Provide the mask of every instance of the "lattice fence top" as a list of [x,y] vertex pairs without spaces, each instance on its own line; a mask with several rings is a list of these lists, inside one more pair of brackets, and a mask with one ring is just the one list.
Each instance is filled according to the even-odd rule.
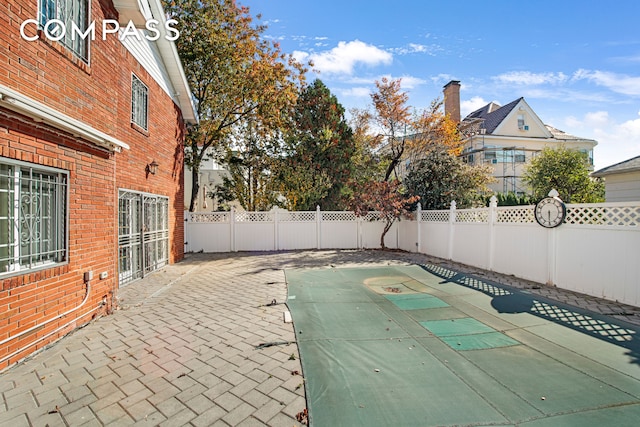
[[456,213],[455,221],[463,223],[487,223],[489,216],[489,210],[485,208],[479,209],[458,210]]
[[274,222],[274,212],[235,212],[235,222]]
[[[626,227],[640,227],[640,203],[602,203],[600,204],[574,204],[567,205],[567,213],[564,224]],[[285,222],[317,222],[318,211],[278,211],[276,216],[275,211],[263,212],[247,212],[242,211],[234,213],[234,221],[239,223]],[[534,211],[536,206],[512,206],[495,208],[495,223],[526,224],[535,223]],[[475,209],[463,209],[455,210],[455,220],[459,223],[488,223],[490,215],[491,208],[479,208]],[[190,213],[190,221],[194,223],[229,223],[231,219],[231,212],[209,212],[207,213]],[[319,212],[321,221],[332,222],[354,222],[359,220],[354,212],[346,211]],[[436,210],[432,211],[419,211],[421,222],[449,222],[452,210]],[[364,221],[380,221],[385,219],[377,212],[370,212],[360,219]],[[412,214],[409,218],[413,219],[416,215]]]
[[449,222],[450,212],[449,210],[439,210],[437,211],[421,211],[421,216],[420,220],[426,222]]
[[385,220],[384,216],[381,213],[377,212],[370,212],[363,216],[362,219],[363,221],[367,221],[371,222],[376,221],[381,221]]
[[357,217],[356,217],[355,213],[351,212],[343,211],[345,212],[322,212],[322,221],[356,221]]
[[286,212],[278,211],[278,220],[284,222],[316,222],[316,212],[312,211]]
[[534,214],[535,206],[531,205],[532,206],[523,206],[501,207],[497,208],[496,222],[501,223],[531,223],[535,222],[535,218]]
[[225,223],[229,222],[230,216],[230,212],[213,212],[209,213],[190,213],[191,222],[198,223]]
[[570,224],[615,226],[636,227],[640,224],[640,206],[600,206],[591,204],[584,206],[567,206],[567,214],[565,219],[565,223]]

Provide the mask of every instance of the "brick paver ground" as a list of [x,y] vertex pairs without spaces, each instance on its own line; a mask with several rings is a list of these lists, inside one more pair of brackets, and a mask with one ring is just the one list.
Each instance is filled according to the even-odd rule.
[[19,364],[0,373],[0,425],[21,426],[116,426],[126,425],[165,426],[301,426],[296,417],[306,406],[303,380],[293,326],[282,321],[286,297],[285,268],[430,263],[519,288],[554,300],[640,325],[640,309],[514,278],[418,254],[389,251],[303,251],[298,252],[215,254],[189,254],[183,262],[168,267],[121,289],[119,296],[120,309],[110,316],[100,318]]

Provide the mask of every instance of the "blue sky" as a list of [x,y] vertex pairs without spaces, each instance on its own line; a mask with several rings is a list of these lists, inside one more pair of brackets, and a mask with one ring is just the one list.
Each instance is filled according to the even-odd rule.
[[317,77],[323,81],[346,109],[368,107],[375,80],[383,77],[402,78],[403,90],[409,93],[411,106],[421,110],[442,95],[442,87],[451,80],[461,80],[461,106],[463,116],[491,101],[504,105],[522,96],[544,122],[568,133],[598,141],[594,162],[597,169],[640,155],[640,0],[565,0],[526,2],[497,0],[452,2],[421,0],[406,1],[356,0],[237,0],[240,4],[248,6],[252,15],[262,14],[261,21],[269,26],[264,35],[279,42],[283,50],[302,60],[312,59],[318,72],[309,75],[310,79]]

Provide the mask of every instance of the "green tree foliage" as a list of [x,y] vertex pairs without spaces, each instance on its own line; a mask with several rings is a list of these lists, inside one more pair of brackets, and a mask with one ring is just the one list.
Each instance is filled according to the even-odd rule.
[[583,153],[563,147],[556,148],[546,148],[531,161],[524,174],[523,179],[531,188],[534,201],[540,200],[548,195],[550,189],[556,189],[559,193],[559,197],[566,203],[595,203],[604,201],[604,183],[600,180],[595,180],[589,177],[589,166],[587,156]]
[[276,129],[285,122],[296,99],[300,86],[304,80],[305,68],[290,56],[282,53],[278,45],[261,37],[266,27],[254,25],[248,8],[240,6],[233,0],[165,0],[165,10],[170,17],[177,20],[180,36],[176,41],[177,50],[181,58],[187,80],[192,90],[199,123],[188,130],[185,142],[185,161],[192,171],[193,183],[190,210],[194,210],[199,187],[199,175],[201,162],[212,152],[218,152],[229,140],[229,135],[237,123],[250,115],[261,123],[260,129]]
[[483,197],[488,190],[487,185],[492,180],[490,167],[485,165],[475,166],[468,165],[445,149],[441,148],[428,151],[424,157],[412,164],[409,172],[403,182],[410,193],[419,196],[422,208],[426,210],[445,209],[449,208],[451,201],[455,200],[458,208],[466,208],[475,206],[483,203]]
[[379,153],[379,139],[371,130],[371,114],[365,110],[353,109],[350,112],[350,124],[353,134],[355,149],[351,160],[352,166],[351,181],[347,190],[351,195],[353,192],[353,184],[360,183],[371,181],[382,181],[390,161]]
[[246,211],[265,211],[271,209],[275,202],[276,194],[272,177],[273,153],[273,146],[269,137],[255,128],[256,124],[252,119],[244,120],[235,127],[236,142],[227,148],[224,162],[228,175],[223,177],[223,181],[209,197],[218,199],[219,205],[228,207],[230,202],[237,201]]
[[[494,196],[496,196],[498,206],[508,206],[529,205],[534,204],[531,198],[527,195],[519,196],[513,192],[509,192],[507,193],[498,193]],[[485,201],[488,206],[491,196],[487,196]]]
[[317,79],[303,90],[299,97],[293,113],[292,126],[285,139],[284,155],[278,170],[278,180],[280,184],[280,192],[285,198],[284,206],[291,210],[314,210],[318,204],[325,210],[336,210],[344,208],[343,188],[350,178],[352,170],[352,157],[356,150],[352,131],[344,116],[344,109],[323,82]]

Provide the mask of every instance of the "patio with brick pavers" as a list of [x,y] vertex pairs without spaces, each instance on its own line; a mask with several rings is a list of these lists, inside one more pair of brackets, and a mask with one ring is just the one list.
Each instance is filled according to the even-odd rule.
[[21,363],[1,373],[0,424],[13,426],[100,425],[287,426],[302,424],[295,417],[306,408],[304,380],[293,325],[282,320],[288,290],[283,269],[296,268],[423,264],[431,263],[482,277],[581,308],[639,325],[640,309],[455,264],[423,255],[392,251],[353,251],[349,250],[215,254],[189,254],[183,262],[169,266],[121,289],[119,295],[119,309],[110,316],[99,318]]

